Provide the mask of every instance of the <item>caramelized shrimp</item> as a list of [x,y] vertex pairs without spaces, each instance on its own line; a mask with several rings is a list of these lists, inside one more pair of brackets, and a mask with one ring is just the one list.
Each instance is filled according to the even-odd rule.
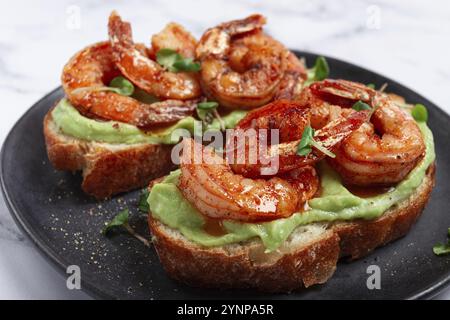
[[347,108],[351,108],[355,102],[360,101],[370,104],[373,104],[373,102],[379,95],[376,90],[370,88],[360,83],[344,80],[334,80],[329,79],[311,84],[309,88],[313,94],[321,100],[331,104]]
[[[245,139],[243,143],[236,143],[236,138],[232,137],[227,142],[227,157],[232,165],[233,171],[248,177],[257,177],[263,175],[271,175],[283,173],[307,165],[311,165],[323,159],[325,155],[314,147],[312,152],[305,156],[297,155],[297,148],[305,128],[309,123],[309,107],[293,101],[278,100],[258,109],[251,111],[237,124],[236,129],[256,129],[279,129],[279,144],[274,144],[269,141],[270,146],[262,150],[259,141],[255,142]],[[361,126],[368,118],[368,111],[354,112],[347,117],[341,117],[329,123],[315,133],[314,139],[330,152],[334,152],[338,147],[350,134]],[[265,164],[277,164],[276,170],[270,173],[265,169]]]
[[384,185],[391,185],[402,181],[406,176],[416,165],[424,155],[425,145],[421,132],[412,116],[397,106],[384,94],[378,101],[378,106],[371,118],[370,123],[366,123],[348,137],[337,151],[335,159],[330,159],[330,163],[340,174],[346,183],[361,186]]
[[307,74],[306,69],[303,62],[297,58],[295,54],[290,51],[287,58],[287,65],[285,73],[282,79],[278,90],[273,100],[287,99],[288,100],[298,100],[300,95],[302,91],[303,85],[307,78]]
[[186,30],[180,25],[176,23],[170,23],[165,26],[165,28],[157,34],[153,35],[151,41],[152,49],[155,53],[162,49],[171,49],[176,51],[184,57],[187,58],[195,58],[195,50],[197,43],[196,39]]
[[327,109],[342,107],[339,116],[345,117],[350,113],[355,112],[350,108],[358,101],[363,101],[371,107],[373,113],[369,122],[365,123],[345,140],[336,151],[336,159],[327,159],[341,175],[344,181],[348,184],[363,186],[378,185],[392,185],[402,180],[415,166],[422,157],[425,149],[423,138],[417,124],[409,114],[396,105],[396,101],[387,95],[367,87],[359,83],[342,80],[326,80],[314,83],[302,93],[303,102],[307,101],[312,109],[312,118],[315,109],[316,122],[324,122]]
[[308,106],[310,109],[310,119],[311,127],[317,130],[322,128],[330,122],[339,118],[347,116],[354,110],[350,109],[344,109],[340,106],[330,103],[322,99],[312,91],[310,87],[305,87],[298,96],[297,100],[300,104]]
[[244,118],[240,120],[235,129],[241,129],[245,130],[251,128],[256,130],[263,129],[271,130],[272,129],[279,129],[279,142],[283,143],[300,139],[304,129],[309,124],[310,112],[308,107],[297,102],[286,100],[277,100],[257,109],[248,112]]
[[[210,148],[198,144],[191,139],[183,139],[183,151],[181,159],[181,174],[179,184],[179,188],[187,200],[203,214],[212,218],[230,219],[250,222],[270,220],[289,216],[301,208],[301,205],[316,193],[319,183],[315,169],[311,165],[288,173],[284,178],[274,177],[268,180],[260,179],[249,179],[233,172],[227,162]],[[195,163],[193,159],[202,159],[201,163]]]
[[262,32],[262,27],[265,23],[265,18],[260,15],[253,15],[244,19],[227,22],[206,31],[199,42],[196,51],[197,58],[202,62],[201,79],[201,85],[208,98],[217,101],[222,105],[229,108],[252,108],[260,106],[272,100],[283,78],[286,67],[286,58],[289,52],[278,42]]
[[116,93],[103,90],[114,77],[120,75],[120,71],[116,67],[112,58],[112,51],[109,42],[101,42],[86,48],[76,54],[66,65],[63,70],[62,77],[62,84],[65,92],[68,98],[81,113],[94,116],[99,118],[123,122],[135,125],[139,127],[146,128],[158,125],[169,124],[177,121],[191,114],[195,107],[195,103],[171,100],[149,104],[142,103],[130,97],[120,95]]
[[[200,86],[195,75],[190,73],[181,72],[177,73],[166,71],[164,68],[144,54],[137,48],[132,39],[131,27],[129,23],[123,21],[117,13],[113,11],[109,19],[108,27],[110,40],[113,51],[113,58],[117,66],[124,75],[137,86],[147,92],[161,99],[168,99],[187,100],[197,98],[201,96],[201,91]],[[154,38],[153,42],[160,45],[171,45],[176,50],[182,48],[188,53],[193,44],[192,36],[179,26],[175,30],[173,24],[170,30],[166,30],[167,34]],[[178,35],[169,41],[170,33]]]

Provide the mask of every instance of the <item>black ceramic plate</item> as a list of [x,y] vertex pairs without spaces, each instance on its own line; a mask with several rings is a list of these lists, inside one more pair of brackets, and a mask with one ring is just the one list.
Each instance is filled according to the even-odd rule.
[[[450,117],[430,101],[397,83],[373,72],[339,60],[328,58],[332,78],[341,78],[379,85],[389,83],[388,91],[404,96],[409,102],[425,104],[429,111],[429,124],[435,136],[437,156],[437,183],[431,199],[422,216],[407,236],[375,251],[368,257],[351,263],[343,262],[339,263],[336,273],[327,283],[287,295],[273,295],[261,294],[254,291],[228,291],[197,289],[184,286],[168,278],[161,267],[154,249],[149,249],[136,240],[123,233],[106,239],[100,232],[104,224],[122,208],[128,207],[136,214],[133,222],[142,233],[148,234],[144,219],[138,217],[136,205],[139,191],[127,194],[99,203],[80,192],[80,175],[54,171],[47,158],[42,130],[42,121],[46,112],[63,94],[61,89],[55,90],[38,102],[17,122],[4,143],[1,156],[1,182],[7,205],[17,223],[36,245],[42,253],[63,273],[68,265],[80,265],[82,273],[82,288],[96,297],[125,299],[228,298],[331,299],[335,298],[352,299],[430,298],[443,288],[450,280],[450,257],[437,257],[432,252],[433,244],[444,241],[450,222],[449,206],[450,182],[450,152],[446,144],[450,141]],[[366,284],[368,276],[367,267],[373,264],[379,266],[381,271],[381,290],[368,290]],[[312,65],[315,58],[313,54],[299,52],[300,56],[306,57],[308,65]]]

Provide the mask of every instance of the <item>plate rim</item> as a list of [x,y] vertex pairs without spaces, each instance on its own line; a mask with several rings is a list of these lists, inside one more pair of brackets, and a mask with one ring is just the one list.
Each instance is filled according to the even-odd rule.
[[[0,186],[6,206],[9,212],[16,224],[22,232],[30,241],[44,259],[59,273],[64,276],[67,276],[66,271],[67,267],[58,253],[48,247],[45,242],[34,230],[19,211],[15,206],[14,202],[9,193],[4,178],[5,149],[14,132],[15,127],[44,100],[55,94],[62,89],[62,85],[50,91],[37,101],[21,115],[11,128],[3,141],[0,153]],[[433,108],[442,115],[450,119],[450,115],[431,100],[425,97],[421,94],[382,74],[367,68],[332,56],[306,51],[291,49],[297,56],[308,55],[313,57],[322,56],[329,60],[333,60],[351,67],[362,69],[367,72],[389,79],[389,83],[405,88],[415,93],[418,97],[431,103]],[[434,282],[429,286],[418,292],[402,298],[406,300],[427,299],[431,299],[443,291],[446,287],[450,285],[450,269],[446,276]],[[114,300],[119,298],[102,291],[93,284],[84,276],[81,280],[81,290],[94,298],[107,299]]]

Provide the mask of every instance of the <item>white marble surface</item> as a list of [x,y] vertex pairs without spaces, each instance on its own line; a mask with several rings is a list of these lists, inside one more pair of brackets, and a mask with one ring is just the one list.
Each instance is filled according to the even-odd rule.
[[[4,138],[16,120],[38,99],[58,85],[62,67],[69,57],[82,47],[94,42],[106,39],[106,26],[108,14],[115,8],[128,20],[132,21],[135,39],[148,43],[150,35],[160,29],[169,21],[177,21],[199,36],[204,29],[219,22],[257,12],[265,14],[268,18],[268,30],[275,37],[290,47],[321,53],[353,62],[386,75],[416,90],[450,112],[450,18],[450,2],[443,0],[430,2],[422,1],[330,1],[292,1],[288,0],[266,1],[223,0],[179,1],[156,0],[152,1],[96,1],[90,0],[34,1],[15,0],[3,5],[0,11],[0,95],[3,107],[0,119],[0,143]],[[2,198],[0,201],[0,299],[58,299],[70,299],[89,298],[84,292],[66,290],[64,279],[38,254],[13,223]],[[450,300],[450,289],[438,297]]]

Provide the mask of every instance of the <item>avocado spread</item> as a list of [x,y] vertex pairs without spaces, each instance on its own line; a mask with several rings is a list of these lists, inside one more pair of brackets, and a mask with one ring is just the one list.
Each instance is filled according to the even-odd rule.
[[[94,141],[115,144],[135,144],[139,143],[162,144],[177,144],[181,136],[174,131],[177,129],[185,129],[192,133],[194,130],[194,125],[201,122],[191,117],[187,117],[168,127],[151,132],[145,132],[132,125],[115,121],[103,121],[90,119],[80,114],[70,103],[67,99],[62,99],[57,105],[52,112],[53,121],[59,129],[65,134],[73,137],[90,141]],[[223,122],[227,128],[233,128],[241,118],[245,117],[246,111],[234,111],[222,117]],[[218,130],[221,126],[216,118],[215,120],[206,127],[205,130]]]
[[423,134],[426,146],[426,154],[419,164],[409,174],[404,180],[387,192],[367,198],[358,197],[344,187],[338,175],[323,162],[319,164],[318,169],[321,179],[322,192],[319,197],[309,200],[309,210],[303,212],[295,213],[290,217],[262,223],[245,223],[229,220],[223,220],[223,226],[226,232],[221,235],[213,235],[205,231],[206,220],[183,196],[177,187],[180,170],[174,171],[160,183],[154,185],[148,199],[153,217],[168,226],[178,230],[188,239],[200,245],[211,247],[234,243],[257,237],[261,239],[268,252],[275,250],[287,239],[293,230],[299,226],[317,222],[330,222],[338,220],[369,219],[375,219],[397,203],[409,197],[422,182],[428,168],[435,158],[433,135],[424,122],[418,124]]

